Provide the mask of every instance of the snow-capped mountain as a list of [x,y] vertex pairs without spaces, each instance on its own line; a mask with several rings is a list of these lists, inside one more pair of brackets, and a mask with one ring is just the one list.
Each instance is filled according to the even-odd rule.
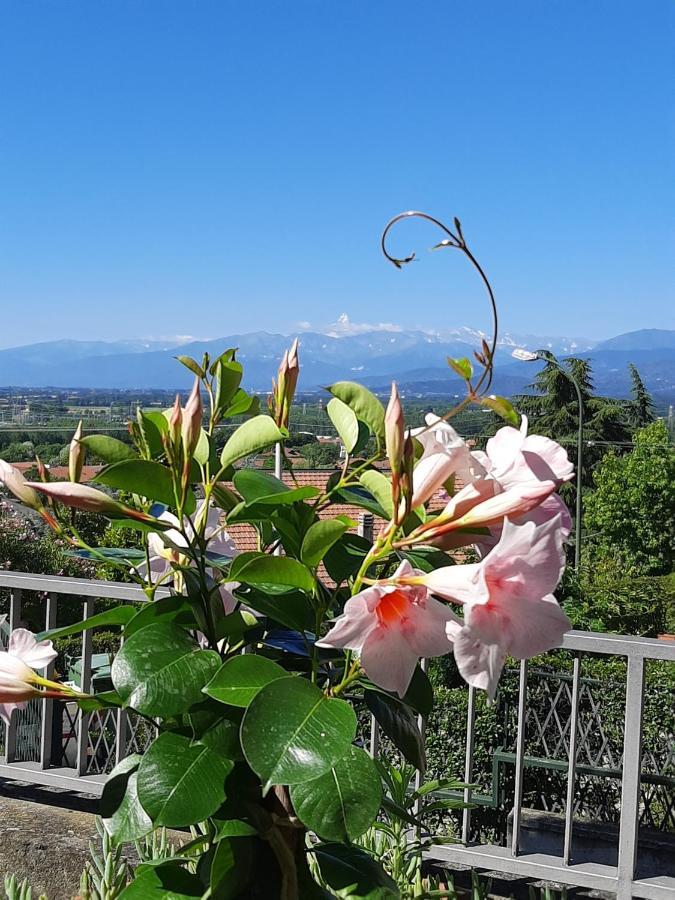
[[[0,386],[32,387],[163,388],[185,388],[193,377],[173,359],[178,352],[200,358],[205,351],[214,356],[229,347],[238,347],[238,358],[244,361],[246,386],[253,390],[268,391],[282,353],[295,335],[301,343],[301,390],[313,391],[338,379],[353,379],[378,388],[394,379],[415,392],[455,392],[459,386],[446,364],[446,357],[470,357],[479,348],[483,334],[470,328],[436,331],[402,328],[388,322],[368,325],[353,323],[344,315],[326,328],[300,329],[290,336],[259,331],[185,343],[177,340],[101,342],[58,341],[0,350]],[[520,391],[533,379],[534,368],[512,359],[513,348],[546,349],[557,355],[590,356],[597,388],[604,393],[620,396],[628,390],[627,362],[636,364],[651,391],[664,401],[675,396],[675,331],[645,330],[623,335],[597,344],[581,338],[501,334],[495,359],[495,391],[509,394]]]

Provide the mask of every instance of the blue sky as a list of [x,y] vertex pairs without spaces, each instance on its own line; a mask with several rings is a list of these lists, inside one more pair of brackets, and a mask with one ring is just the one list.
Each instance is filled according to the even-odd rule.
[[345,311],[354,322],[388,322],[434,329],[488,325],[479,286],[458,255],[423,252],[438,236],[421,223],[404,223],[393,240],[396,252],[421,251],[421,262],[398,273],[378,253],[379,232],[390,215],[417,207],[444,218],[460,217],[468,241],[493,279],[507,331],[602,337],[642,327],[674,327],[673,205],[675,190],[673,97],[675,14],[671,0],[497,0],[397,2],[393,0],[293,0],[243,3],[218,0],[0,0],[0,346],[60,338],[214,337],[249,330],[291,331],[297,321],[323,326]]

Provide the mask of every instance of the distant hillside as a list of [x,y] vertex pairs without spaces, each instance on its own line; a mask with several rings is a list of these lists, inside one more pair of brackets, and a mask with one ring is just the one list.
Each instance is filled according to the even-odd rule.
[[[100,342],[58,341],[0,350],[0,386],[77,388],[170,389],[187,387],[193,377],[173,359],[178,352],[200,358],[205,351],[214,356],[227,347],[236,347],[246,370],[245,381],[249,390],[268,391],[280,357],[292,336],[261,331],[180,345],[138,341]],[[453,394],[460,391],[460,383],[445,364],[446,357],[469,356],[480,346],[481,334],[467,328],[435,333],[391,327],[351,333],[348,322],[342,322],[343,331],[301,333],[301,390],[314,391],[338,379],[355,379],[376,389],[384,389],[395,378],[403,389],[420,394]],[[624,396],[629,390],[628,362],[637,365],[650,391],[662,402],[675,401],[675,331],[644,329],[615,337],[596,344],[579,338],[505,334],[501,337],[495,360],[494,390],[507,395],[522,392],[535,376],[537,364],[526,364],[512,359],[513,348],[548,349],[561,356],[572,354],[591,358],[597,391],[607,395]]]

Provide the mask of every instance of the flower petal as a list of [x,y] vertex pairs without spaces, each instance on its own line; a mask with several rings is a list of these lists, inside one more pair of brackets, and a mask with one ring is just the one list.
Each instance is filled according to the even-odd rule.
[[369,678],[376,684],[385,690],[392,691],[403,697],[408,689],[419,658],[400,629],[392,627],[379,627],[371,630],[364,642],[360,655],[362,664]]
[[56,659],[57,653],[50,639],[38,642],[33,634],[26,629],[18,628],[11,633],[8,644],[7,652],[21,661],[27,666],[34,669],[43,669]]

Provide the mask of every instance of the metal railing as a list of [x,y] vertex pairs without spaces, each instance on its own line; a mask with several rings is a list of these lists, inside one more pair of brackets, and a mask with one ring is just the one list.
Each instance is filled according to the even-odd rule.
[[[33,700],[25,710],[16,711],[4,733],[4,751],[0,759],[0,777],[97,795],[102,793],[107,774],[123,758],[131,752],[142,752],[154,737],[147,723],[122,709],[107,709],[85,712],[71,702]],[[44,575],[37,575],[14,572],[0,572],[0,588],[9,592],[9,632],[22,624],[22,604],[28,593],[38,592],[40,605],[44,604],[44,630],[57,628],[59,599],[66,597],[81,605],[81,615],[76,618],[88,619],[95,615],[97,599],[133,604],[147,602],[142,589],[137,585]],[[79,688],[86,693],[92,685],[93,639],[92,630],[82,631],[77,673]],[[46,678],[53,677],[55,663],[46,670]]]
[[[675,896],[675,876],[638,877],[638,832],[643,741],[642,735],[646,661],[653,660],[675,663],[675,642],[624,636],[572,631],[565,636],[562,649],[573,652],[571,706],[568,746],[567,784],[562,851],[559,856],[522,850],[524,772],[527,763],[525,739],[528,702],[528,662],[520,663],[516,717],[515,774],[511,834],[507,848],[488,843],[471,844],[471,808],[462,811],[461,844],[433,846],[428,856],[442,863],[464,865],[612,893],[620,900],[631,897],[670,900]],[[32,700],[28,710],[15,714],[5,733],[4,754],[0,759],[0,777],[100,795],[109,769],[130,752],[141,752],[154,737],[146,723],[124,710],[112,709],[86,713],[70,703],[61,704],[61,726],[54,721],[60,705]],[[587,654],[624,658],[627,664],[618,859],[616,866],[574,860],[574,799],[580,739],[579,712],[582,655]],[[75,598],[82,607],[82,619],[94,616],[97,599],[131,603],[145,603],[145,595],[137,585],[11,572],[0,572],[0,588],[9,592],[9,629],[20,626],[22,601],[27,592],[38,592],[44,607],[45,629],[57,627],[59,598]],[[473,783],[477,691],[469,687],[464,781]],[[92,630],[85,630],[81,636],[79,679],[82,691],[91,689],[93,647]],[[23,727],[36,729],[35,741],[17,740]],[[372,727],[370,750],[376,755],[380,742],[377,726]],[[471,804],[472,789],[465,789],[464,800]],[[36,753],[25,752],[31,746],[38,748]]]
[[[515,777],[510,840],[507,848],[487,843],[471,845],[471,808],[464,809],[461,825],[461,843],[453,845],[434,845],[429,852],[430,858],[450,864],[458,864],[616,894],[618,900],[634,897],[669,900],[675,897],[675,863],[671,875],[638,877],[638,832],[643,744],[643,720],[646,661],[653,660],[675,663],[675,642],[626,636],[572,631],[565,636],[562,649],[573,652],[571,711],[563,842],[561,855],[531,852],[522,849],[524,771],[526,762],[525,745],[528,684],[528,662],[520,662],[518,693],[515,757]],[[573,850],[575,785],[580,733],[579,722],[579,702],[581,678],[581,658],[583,654],[625,658],[627,662],[621,777],[620,822],[618,837],[618,860],[615,866],[586,861],[576,861]],[[476,689],[469,688],[464,780],[468,785],[473,782],[476,711]],[[472,791],[465,789],[464,802],[471,803]],[[371,749],[378,751],[376,739]]]

